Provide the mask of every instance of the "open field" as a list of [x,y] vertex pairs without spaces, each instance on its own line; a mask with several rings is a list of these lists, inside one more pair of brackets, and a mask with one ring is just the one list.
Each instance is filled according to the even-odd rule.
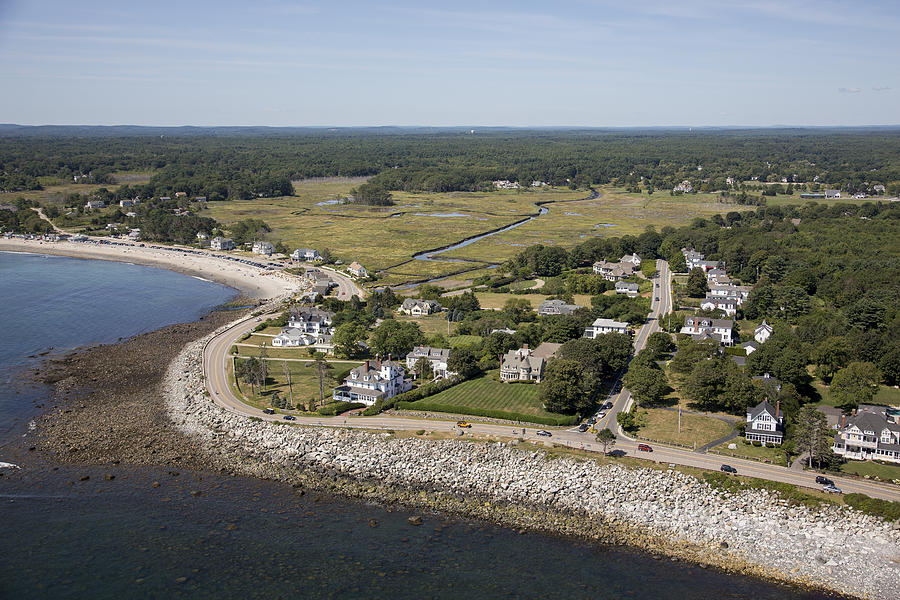
[[[418,324],[423,333],[428,336],[436,334],[442,334],[446,336],[448,332],[447,312],[444,312],[426,316],[417,316],[395,315],[395,319],[399,321],[410,321]],[[454,322],[450,322],[450,336],[454,335],[458,324]]]
[[[258,408],[264,408],[270,406],[273,391],[276,391],[285,398],[289,398],[289,389],[283,367],[283,363],[269,361],[266,390],[254,395],[251,391],[251,386],[245,382],[239,382],[239,389],[250,404]],[[294,399],[295,403],[305,402],[314,397],[318,400],[320,393],[317,373],[315,368],[308,366],[313,363],[296,363],[287,363],[290,368]],[[360,363],[334,363],[329,373],[330,378],[326,383],[326,401],[330,400],[333,387],[346,376],[349,371]]]
[[728,442],[736,444],[736,449],[732,450],[727,447],[728,443],[722,444],[712,449],[723,454],[723,462],[727,462],[727,455],[732,455],[736,457],[743,457],[767,461],[773,464],[785,466],[786,464],[783,450],[779,447],[757,447],[745,444],[740,437]]
[[[548,190],[519,193],[512,192],[420,194],[397,192],[393,194],[396,205],[391,207],[374,207],[338,204],[338,200],[349,193],[355,183],[345,180],[313,180],[294,183],[296,196],[279,198],[211,203],[204,213],[226,224],[246,218],[261,218],[274,228],[272,238],[284,240],[290,247],[307,246],[320,249],[327,248],[346,261],[357,260],[374,272],[410,259],[416,253],[454,243],[464,238],[506,225],[537,212],[534,202],[584,197],[585,191]],[[430,274],[442,265],[447,263],[432,263]],[[406,274],[412,266],[400,270]],[[458,270],[458,266],[443,273]]]
[[[490,292],[476,292],[476,296],[482,309],[502,309],[505,303],[510,299],[525,299],[529,301],[534,309],[536,310],[540,304],[551,296],[536,294],[517,294]],[[579,294],[574,296],[574,300],[575,304],[589,308],[591,307],[590,298],[588,295]]]
[[637,433],[639,436],[660,441],[699,447],[728,435],[732,429],[730,425],[714,418],[704,416],[688,414],[681,414],[681,430],[678,429],[678,412],[659,409],[641,409],[643,424]]
[[871,461],[849,461],[841,466],[841,471],[845,473],[850,473],[865,477],[865,476],[874,477],[887,481],[896,479],[900,480],[900,465],[894,465],[882,464]]
[[520,383],[504,383],[494,379],[498,371],[492,371],[478,378],[464,382],[420,402],[426,403],[497,410],[546,417],[555,417],[560,416],[544,410],[538,397],[539,388],[536,384]]
[[643,232],[651,224],[658,230],[667,225],[678,226],[689,224],[693,218],[727,212],[746,210],[752,207],[723,203],[716,194],[692,194],[671,197],[667,192],[657,192],[652,196],[627,193],[620,189],[600,187],[601,198],[550,205],[547,214],[508,232],[499,234],[447,254],[448,257],[479,258],[501,262],[521,251],[522,247],[538,243],[569,248],[591,237],[614,237],[630,234],[635,235]]
[[[873,404],[884,405],[900,405],[900,388],[892,387],[881,385],[872,401]],[[819,378],[813,380],[813,385],[820,395],[821,399],[820,404],[830,406],[837,406],[837,401],[832,397],[829,386],[826,386]]]

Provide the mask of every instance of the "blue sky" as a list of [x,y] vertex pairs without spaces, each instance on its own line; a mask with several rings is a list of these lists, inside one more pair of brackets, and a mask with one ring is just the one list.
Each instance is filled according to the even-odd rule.
[[0,0],[0,122],[30,124],[254,125],[459,125],[476,126],[855,125],[900,124],[900,7],[899,1],[759,0],[576,0],[500,2],[491,1],[297,2],[282,0],[195,2],[127,2]]

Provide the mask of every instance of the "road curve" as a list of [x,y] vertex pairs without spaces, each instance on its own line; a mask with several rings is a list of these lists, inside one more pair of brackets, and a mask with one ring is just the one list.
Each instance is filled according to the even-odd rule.
[[[236,396],[227,376],[227,365],[230,360],[230,347],[245,333],[249,332],[257,323],[256,319],[248,317],[216,335],[207,342],[203,354],[203,371],[207,388],[213,403],[235,414],[270,421],[283,421],[283,414],[267,415],[245,404]],[[295,424],[308,426],[339,427],[375,430],[387,430],[460,432],[453,419],[425,419],[379,415],[372,417],[312,417],[298,416]],[[537,435],[534,425],[516,426],[512,424],[473,423],[466,433],[483,437],[491,436],[504,439],[520,438],[537,443],[551,441],[556,444],[593,452],[601,452],[602,448],[590,434],[570,430],[552,429],[550,438]],[[614,448],[630,456],[665,464],[673,464],[714,470],[718,470],[724,458],[654,444],[654,452],[641,452],[637,450],[637,442],[620,436]],[[727,463],[737,468],[739,474],[817,489],[821,487],[815,483],[815,473],[799,472],[782,467],[747,460],[728,458]],[[900,490],[895,486],[868,481],[832,477],[838,486],[847,492],[856,492],[877,498],[900,501]],[[657,315],[670,305],[668,292],[653,309]],[[623,393],[616,403],[627,402]],[[643,340],[655,329],[651,326]],[[661,273],[661,289],[665,279]]]

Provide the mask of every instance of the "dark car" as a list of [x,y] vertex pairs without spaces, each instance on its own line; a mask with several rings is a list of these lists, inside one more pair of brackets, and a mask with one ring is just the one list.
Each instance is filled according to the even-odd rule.
[[655,300],[658,301],[661,299],[657,296],[656,298],[655,296]]
[[544,430],[539,430],[535,433],[539,436],[550,437],[552,437],[552,433],[548,431]]
[[653,452],[653,451],[652,447],[646,444],[639,444],[638,446],[638,450],[641,451],[649,452]]
[[589,419],[588,418],[587,424],[589,425],[593,425],[597,422],[597,418],[593,417]]
[[284,415],[284,420],[292,421],[296,420],[296,417],[292,415]]
[[737,474],[737,469],[729,465],[725,464],[723,464],[720,468],[722,472]]
[[834,482],[830,479],[824,476],[819,475],[818,477],[817,475],[815,480],[817,484],[824,485],[834,485]]
[[275,414],[275,410],[272,408],[267,408],[262,411],[266,414]]
[[583,423],[578,427],[578,431],[580,432],[584,432],[587,431],[590,426],[588,423]]

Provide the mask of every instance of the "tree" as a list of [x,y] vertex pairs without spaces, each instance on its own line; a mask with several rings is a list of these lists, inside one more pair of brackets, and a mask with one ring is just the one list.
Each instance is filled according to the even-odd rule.
[[248,359],[236,361],[235,369],[237,378],[251,385],[251,393],[255,395],[259,380],[259,361],[255,356]]
[[327,361],[324,354],[320,352],[315,352],[313,355],[313,361],[307,364],[308,367],[315,368],[320,390],[320,405],[325,406],[325,390],[326,386],[331,380],[330,372],[333,367]]
[[692,297],[704,297],[707,291],[709,291],[707,279],[705,272],[701,268],[697,267],[691,270],[685,288],[688,295]]
[[351,190],[350,194],[353,198],[353,202],[360,204],[376,206],[391,206],[394,204],[391,193],[377,183],[373,182],[367,182]]
[[365,326],[354,322],[348,322],[340,325],[336,328],[332,338],[335,348],[335,353],[344,358],[352,358],[358,355],[360,351],[360,347],[359,343],[365,341],[368,336],[368,331]]
[[581,367],[576,361],[561,359],[554,359],[547,364],[542,382],[540,384],[539,396],[545,410],[558,413],[571,414],[589,407],[589,403],[585,394],[582,389],[581,374]]
[[796,450],[801,453],[805,452],[809,453],[811,468],[814,460],[820,464],[830,450],[833,438],[833,434],[828,425],[826,415],[812,406],[803,406],[797,414],[794,436]]
[[393,319],[386,319],[374,331],[372,335],[372,346],[375,352],[383,356],[391,355],[400,357],[411,351],[413,347],[424,343],[425,337],[417,323],[410,321],[400,321]]
[[603,452],[606,456],[608,447],[614,446],[617,438],[615,434],[608,428],[605,428],[597,433],[596,437],[596,441],[600,443],[603,447]]
[[266,343],[264,342],[259,345],[259,362],[258,366],[259,374],[259,380],[264,391],[268,372]]
[[506,317],[511,326],[516,326],[521,322],[532,321],[536,318],[530,301],[526,298],[511,298],[506,301],[502,310],[502,314]]
[[669,391],[668,381],[665,375],[660,369],[642,365],[636,365],[628,370],[623,379],[623,384],[630,390],[638,405],[654,404],[660,401]]
[[282,366],[286,381],[288,385],[289,389],[289,400],[290,406],[292,409],[295,405],[293,394],[292,383],[292,372],[290,364],[288,361],[282,361]]
[[648,338],[646,343],[645,350],[649,351],[655,360],[659,360],[675,349],[675,346],[669,333],[659,331],[651,334]]
[[412,370],[417,374],[420,380],[430,379],[433,375],[433,371],[431,363],[426,357],[420,357],[415,363]]
[[837,372],[832,380],[830,388],[831,394],[841,409],[848,412],[856,408],[859,404],[871,402],[878,390],[878,386],[881,376],[876,366],[868,362],[851,362],[848,366]]
[[474,353],[470,350],[463,348],[457,348],[451,350],[447,365],[447,369],[452,372],[456,373],[465,378],[469,378],[478,373],[478,363]]
[[712,340],[708,340],[696,341],[689,337],[684,337],[680,336],[678,343],[678,349],[669,365],[672,371],[686,375],[690,375],[697,365],[717,354],[718,350],[718,344]]
[[900,344],[894,343],[885,350],[878,364],[879,370],[881,371],[885,384],[893,386],[900,384]]

